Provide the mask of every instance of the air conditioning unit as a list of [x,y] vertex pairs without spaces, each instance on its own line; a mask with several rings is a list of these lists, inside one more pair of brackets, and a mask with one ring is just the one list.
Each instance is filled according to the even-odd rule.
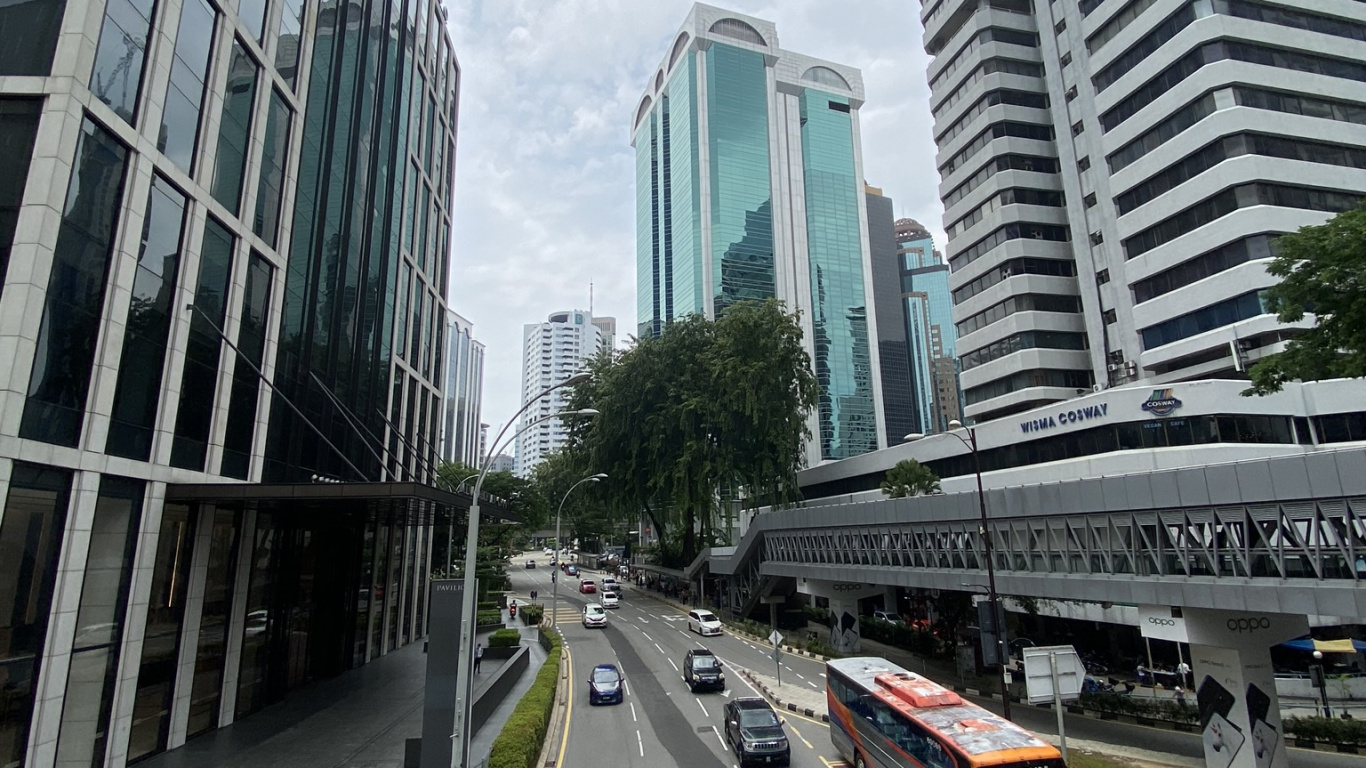
[[1124,371],[1126,376],[1132,377],[1137,376],[1137,367],[1136,362],[1128,361],[1124,363]]
[[1097,393],[1102,392],[1104,388],[1102,384],[1094,384],[1092,387],[1092,392]]
[[1124,366],[1120,363],[1112,363],[1107,363],[1107,372],[1113,373],[1119,371]]

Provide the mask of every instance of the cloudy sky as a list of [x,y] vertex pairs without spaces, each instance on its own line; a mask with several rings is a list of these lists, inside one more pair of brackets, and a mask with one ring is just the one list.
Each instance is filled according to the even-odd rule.
[[[634,154],[629,144],[629,124],[636,104],[691,6],[691,0],[464,0],[449,3],[451,30],[463,73],[458,126],[451,308],[473,322],[476,337],[487,345],[482,419],[496,432],[520,405],[522,325],[544,321],[551,312],[588,307],[591,282],[594,314],[616,316],[621,336],[635,328]],[[775,22],[782,48],[862,69],[868,102],[861,108],[865,173],[869,182],[894,199],[896,215],[920,219],[943,242],[926,78],[917,3],[906,0],[734,0],[711,3]]]

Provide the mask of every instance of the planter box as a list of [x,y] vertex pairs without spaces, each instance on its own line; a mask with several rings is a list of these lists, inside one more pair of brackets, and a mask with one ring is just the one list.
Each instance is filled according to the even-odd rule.
[[1104,720],[1115,721],[1119,720],[1119,715],[1116,713],[1103,711],[1099,713],[1100,719]]
[[1072,714],[1079,715],[1085,715],[1086,713],[1084,708],[1079,706],[1071,706],[1070,704],[1067,708],[1067,711]]
[[1183,723],[1177,722],[1172,724],[1174,729],[1178,731],[1185,732],[1194,732],[1194,726],[1187,723]]
[[1298,737],[1295,737],[1294,742],[1295,746],[1299,748],[1311,749],[1315,749],[1316,745],[1315,740]]
[[1136,717],[1137,724],[1142,726],[1155,727],[1157,726],[1157,719],[1146,717]]
[[1338,753],[1358,754],[1358,746],[1353,744],[1339,744],[1335,746]]

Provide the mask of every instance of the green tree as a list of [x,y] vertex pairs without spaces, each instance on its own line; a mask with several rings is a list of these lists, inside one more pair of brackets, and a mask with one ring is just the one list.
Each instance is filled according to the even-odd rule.
[[[510,471],[488,472],[481,487],[482,492],[505,500],[507,511],[521,518],[525,527],[533,530],[543,526],[552,512],[547,501],[538,491],[531,481],[517,477]],[[477,470],[459,462],[442,462],[438,467],[438,486],[454,492],[464,479],[478,474]],[[476,480],[470,478],[465,485],[465,491],[472,491]]]
[[933,494],[940,492],[940,480],[930,468],[913,459],[901,460],[889,470],[880,486],[882,492],[892,498]]
[[800,496],[795,476],[802,463],[804,441],[810,436],[805,420],[817,401],[817,386],[795,314],[786,312],[778,301],[733,304],[717,322],[691,315],[668,324],[659,337],[642,340],[631,351],[592,360],[593,381],[574,389],[569,408],[596,408],[602,415],[572,428],[568,451],[578,455],[577,466],[584,472],[606,472],[610,477],[595,491],[618,519],[629,521],[642,512],[661,536],[667,562],[689,562],[700,549],[724,537],[716,526],[719,511],[728,499],[743,498],[747,504],[786,503]]
[[1313,326],[1289,341],[1285,351],[1261,359],[1248,370],[1253,384],[1243,395],[1263,395],[1279,391],[1289,381],[1366,376],[1366,201],[1355,209],[1341,213],[1322,225],[1304,227],[1295,233],[1282,235],[1276,239],[1276,254],[1266,270],[1282,281],[1264,292],[1263,303],[1284,323],[1302,322],[1307,313],[1313,313]]

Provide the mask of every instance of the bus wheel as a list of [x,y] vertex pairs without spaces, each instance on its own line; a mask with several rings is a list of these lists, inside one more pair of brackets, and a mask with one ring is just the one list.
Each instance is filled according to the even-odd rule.
[[858,752],[856,752],[855,759],[855,768],[866,768],[866,764],[862,755]]

